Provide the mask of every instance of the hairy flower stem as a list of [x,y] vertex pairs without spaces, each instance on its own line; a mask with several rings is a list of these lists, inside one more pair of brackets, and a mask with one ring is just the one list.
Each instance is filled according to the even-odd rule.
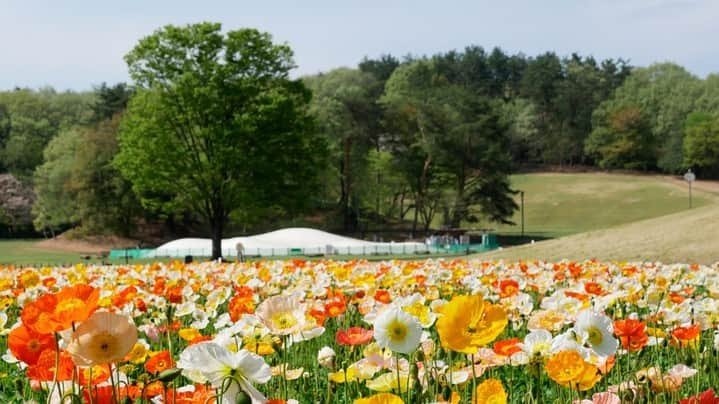
[[57,379],[59,369],[60,355],[59,341],[60,337],[56,331],[54,334],[55,344],[55,368],[53,373],[53,377],[52,386],[49,392],[47,400],[47,404],[50,404],[52,397],[53,393],[57,387],[60,396],[62,396],[62,392],[60,391],[60,387],[59,383]]

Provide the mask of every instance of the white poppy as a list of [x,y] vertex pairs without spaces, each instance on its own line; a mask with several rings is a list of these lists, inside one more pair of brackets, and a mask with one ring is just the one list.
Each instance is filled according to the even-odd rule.
[[257,308],[256,315],[265,326],[275,335],[288,335],[297,333],[304,330],[306,321],[305,309],[305,305],[301,304],[299,298],[295,296],[278,295],[269,298],[262,302]]
[[522,347],[523,351],[531,358],[545,356],[549,354],[552,346],[552,335],[549,331],[541,329],[534,330],[525,336]]
[[616,351],[618,347],[618,341],[613,335],[613,321],[606,315],[589,310],[584,310],[578,314],[574,327],[575,333],[582,338],[583,342],[589,344],[596,354],[605,357],[613,355]]
[[67,350],[71,355],[75,364],[83,366],[89,366],[116,362],[122,359],[133,347],[138,339],[136,326],[129,317],[109,312],[95,312],[88,319],[81,323],[72,334]]
[[379,315],[374,322],[374,337],[380,347],[387,347],[393,351],[407,354],[413,352],[419,345],[422,333],[422,326],[416,318],[397,307],[392,307]]
[[251,383],[267,383],[271,377],[271,369],[260,356],[245,350],[234,353],[219,345],[212,342],[204,342],[187,347],[180,355],[177,367],[183,369],[183,375],[194,382],[199,383],[209,382],[215,388],[225,387],[226,391],[222,392],[222,403],[235,403],[240,390],[244,391],[250,398],[253,404],[260,404],[266,402],[264,395],[255,388]]

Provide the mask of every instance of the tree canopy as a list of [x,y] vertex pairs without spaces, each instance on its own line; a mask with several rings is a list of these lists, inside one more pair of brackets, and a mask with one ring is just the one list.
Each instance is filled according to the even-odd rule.
[[317,172],[324,156],[323,144],[316,135],[314,119],[308,113],[310,94],[301,81],[289,79],[289,71],[293,68],[292,51],[287,45],[273,43],[269,34],[252,29],[243,29],[222,33],[220,24],[202,23],[181,27],[167,26],[142,39],[126,57],[131,76],[137,87],[137,92],[130,102],[120,131],[120,149],[115,162],[146,206],[169,211],[182,207],[193,209],[205,218],[211,230],[213,243],[212,255],[216,258],[222,255],[220,243],[225,225],[231,213],[239,210],[248,219],[272,213],[293,212],[305,207],[317,187]]

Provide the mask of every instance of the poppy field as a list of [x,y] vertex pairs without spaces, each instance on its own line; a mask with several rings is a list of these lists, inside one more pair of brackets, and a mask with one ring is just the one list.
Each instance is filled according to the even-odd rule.
[[422,261],[261,261],[245,263],[162,263],[128,266],[77,265],[66,267],[0,267],[0,339],[3,354],[0,366],[0,398],[7,402],[98,403],[583,403],[719,403],[715,390],[719,385],[719,263],[712,266],[682,264],[585,262],[517,262],[433,259]]

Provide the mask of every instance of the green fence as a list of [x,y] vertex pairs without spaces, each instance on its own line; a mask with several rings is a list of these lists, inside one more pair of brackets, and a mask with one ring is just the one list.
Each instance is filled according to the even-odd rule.
[[[392,244],[345,247],[332,247],[328,250],[330,246],[309,248],[245,248],[245,256],[252,257],[315,256],[334,255],[357,256],[375,256],[445,254],[467,254],[488,251],[499,247],[496,236],[492,234],[486,234],[482,236],[481,243],[467,244],[426,245],[422,244],[418,245]],[[151,249],[128,249],[126,250],[111,250],[109,257],[113,259],[129,259],[173,257],[181,258],[186,256],[201,257],[211,257],[211,250],[203,249],[184,249],[159,251]],[[233,257],[237,254],[235,249],[223,249],[222,254],[226,257]]]

